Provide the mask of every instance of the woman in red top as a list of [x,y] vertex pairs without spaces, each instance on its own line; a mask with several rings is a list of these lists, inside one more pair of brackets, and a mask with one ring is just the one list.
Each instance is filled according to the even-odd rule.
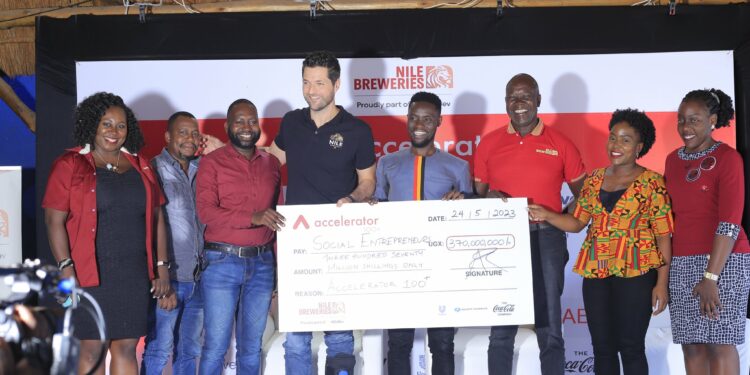
[[[107,344],[111,355],[110,374],[137,374],[136,346],[139,338],[145,334],[150,292],[168,309],[172,299],[160,299],[171,293],[168,270],[165,226],[160,207],[165,201],[147,160],[134,154],[143,146],[143,138],[134,115],[119,96],[107,93],[97,93],[83,100],[75,110],[74,139],[78,147],[68,150],[53,163],[43,203],[51,250],[64,277],[72,277],[100,303],[105,319]],[[79,373],[88,373],[96,364],[100,355],[99,333],[93,320],[83,309],[76,309],[73,318],[74,333],[81,340]],[[96,373],[105,374],[104,366],[99,366]]]
[[683,99],[678,110],[677,130],[685,145],[668,155],[665,168],[665,177],[668,191],[672,199],[675,224],[673,239],[673,257],[669,283],[671,322],[674,342],[682,345],[687,374],[739,374],[739,360],[736,346],[745,341],[745,325],[750,275],[750,245],[741,224],[745,195],[742,157],[734,149],[712,138],[713,130],[728,126],[734,114],[731,98],[719,89],[690,91]]

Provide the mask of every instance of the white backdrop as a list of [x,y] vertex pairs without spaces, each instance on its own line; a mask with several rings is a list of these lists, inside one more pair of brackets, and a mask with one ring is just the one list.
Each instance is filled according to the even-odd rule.
[[[406,61],[396,58],[341,59],[342,83],[335,102],[371,124],[376,138],[375,150],[379,156],[397,150],[406,139],[405,123],[406,105],[412,93],[423,90],[434,92],[442,98],[444,121],[436,139],[438,146],[470,161],[481,136],[507,122],[504,104],[505,84],[515,74],[523,72],[533,75],[539,83],[542,100],[539,112],[544,121],[564,131],[581,150],[587,170],[608,164],[604,150],[609,116],[614,109],[630,107],[647,111],[657,126],[657,140],[652,150],[641,162],[651,169],[662,172],[665,155],[681,145],[675,129],[676,109],[682,97],[692,89],[717,87],[734,96],[733,56],[731,51],[634,54],[420,58]],[[257,104],[264,134],[259,143],[268,145],[277,131],[280,117],[289,110],[306,106],[301,93],[301,59],[269,59],[261,60],[124,61],[77,62],[78,101],[97,91],[110,91],[122,96],[135,112],[147,137],[146,155],[154,155],[163,145],[163,132],[170,114],[179,110],[191,111],[199,120],[204,131],[224,137],[222,126],[228,104],[242,96]],[[568,373],[593,372],[590,343],[580,290],[581,278],[569,271],[563,297],[563,318],[567,349]],[[677,374],[685,370],[666,362],[668,349],[673,362],[676,347],[669,347],[668,315],[666,311],[657,319],[653,319],[648,343],[649,359],[654,374]],[[568,236],[570,258],[575,260],[583,237],[582,233]],[[733,146],[736,142],[733,128],[717,131],[718,138]],[[571,199],[567,189],[563,189],[564,203]]]

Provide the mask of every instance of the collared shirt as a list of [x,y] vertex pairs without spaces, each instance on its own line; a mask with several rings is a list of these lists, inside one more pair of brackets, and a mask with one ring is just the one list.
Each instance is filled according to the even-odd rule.
[[[85,148],[79,147],[69,149],[53,163],[42,204],[42,208],[49,208],[68,213],[65,226],[68,235],[71,259],[75,262],[76,275],[82,287],[99,286],[99,276],[95,253],[95,242],[97,231],[96,178],[95,163],[88,144]],[[140,175],[144,184],[146,196],[146,246],[150,279],[154,279],[154,209],[164,204],[164,199],[157,180],[146,158],[131,154],[122,147],[122,155],[128,159],[132,166]]]
[[152,160],[167,201],[164,209],[166,222],[169,227],[168,246],[168,256],[171,264],[170,271],[170,278],[182,282],[190,282],[194,281],[193,274],[197,258],[203,248],[203,231],[205,227],[198,219],[195,200],[196,178],[198,167],[198,159],[189,161],[187,175],[183,170],[181,164],[164,148],[161,153]]
[[526,136],[520,136],[510,124],[494,131],[483,137],[477,149],[474,168],[475,180],[488,184],[490,189],[503,192],[513,197],[529,197],[529,203],[535,203],[555,212],[561,212],[562,206],[560,191],[563,182],[573,182],[585,176],[585,169],[579,152],[571,141],[555,129],[546,127],[540,118],[537,126]]
[[249,161],[229,144],[201,158],[197,178],[197,187],[196,200],[199,219],[207,226],[204,235],[205,242],[221,242],[239,246],[256,246],[271,242],[274,238],[274,232],[266,226],[257,226],[252,224],[252,214],[271,208],[275,208],[280,199],[280,167],[278,159],[265,152],[256,149]]
[[591,222],[577,259],[573,267],[573,271],[587,278],[605,278],[610,276],[625,277],[639,276],[663,265],[663,257],[657,246],[657,237],[668,236],[673,230],[673,221],[670,201],[663,177],[655,172],[646,169],[633,181],[618,200],[611,212],[606,210],[600,198],[600,193],[606,169],[596,169],[584,182],[573,216],[583,223]]
[[732,253],[750,253],[750,246],[747,235],[741,225],[745,198],[745,184],[742,156],[735,150],[724,143],[718,143],[706,150],[694,153],[687,153],[681,148],[669,154],[666,159],[665,172],[666,185],[672,200],[675,222],[675,229],[672,240],[673,256],[681,256],[710,254],[713,249],[713,242],[716,235],[724,235],[735,239]]
[[285,151],[288,175],[288,185],[286,195],[286,204],[314,204],[335,203],[339,199],[347,196],[356,188],[358,180],[356,169],[362,170],[370,167],[375,163],[374,144],[371,129],[367,124],[353,116],[339,106],[339,112],[333,119],[318,128],[311,117],[309,107],[288,112],[282,120],[275,142],[280,149]]
[[376,184],[375,197],[380,200],[397,201],[420,200],[434,200],[441,199],[444,194],[452,190],[457,190],[468,195],[472,193],[471,179],[468,162],[443,151],[437,150],[432,156],[415,156],[409,148],[380,157],[376,170]]

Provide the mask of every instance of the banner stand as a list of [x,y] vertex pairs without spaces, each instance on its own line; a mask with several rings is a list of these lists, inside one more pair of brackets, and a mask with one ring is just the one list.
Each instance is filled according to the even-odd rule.
[[4,267],[13,264],[21,263],[22,259],[22,176],[21,166],[0,166],[0,267]]

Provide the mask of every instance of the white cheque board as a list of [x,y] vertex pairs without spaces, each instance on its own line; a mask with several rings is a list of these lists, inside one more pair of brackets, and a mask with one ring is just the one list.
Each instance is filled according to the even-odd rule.
[[286,226],[278,234],[279,328],[282,332],[423,327],[451,327],[530,324],[534,321],[529,233],[526,198],[504,201],[497,199],[481,199],[450,201],[383,202],[372,206],[367,204],[278,206],[278,211],[286,217]]

